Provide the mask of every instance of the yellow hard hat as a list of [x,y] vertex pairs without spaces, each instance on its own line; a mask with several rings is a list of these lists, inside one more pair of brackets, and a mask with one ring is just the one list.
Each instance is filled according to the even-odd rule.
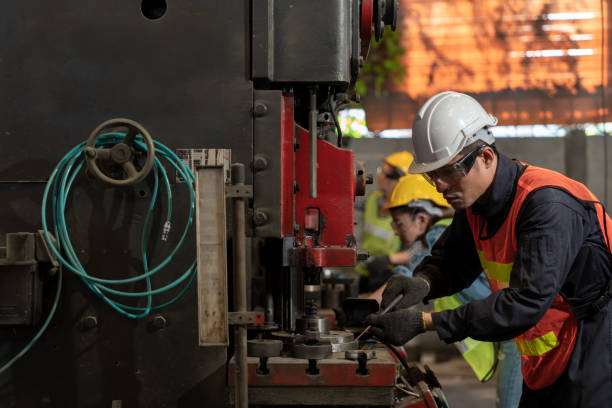
[[413,156],[410,152],[406,151],[401,151],[392,154],[382,159],[382,161],[390,166],[400,170],[402,172],[401,176],[408,175],[408,170],[413,160]]
[[419,200],[428,200],[440,207],[448,208],[450,206],[441,193],[439,193],[421,174],[408,174],[400,179],[393,190],[387,206],[387,208],[392,208],[404,206],[409,206],[410,203]]

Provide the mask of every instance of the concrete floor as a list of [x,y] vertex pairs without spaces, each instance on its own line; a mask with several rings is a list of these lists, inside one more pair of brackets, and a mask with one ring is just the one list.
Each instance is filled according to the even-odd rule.
[[449,404],[450,408],[492,408],[496,407],[495,399],[496,397],[496,383],[495,378],[486,383],[480,383],[469,366],[457,352],[449,360],[438,362],[434,361],[426,354],[423,355],[421,361],[429,366],[436,375],[442,387]]

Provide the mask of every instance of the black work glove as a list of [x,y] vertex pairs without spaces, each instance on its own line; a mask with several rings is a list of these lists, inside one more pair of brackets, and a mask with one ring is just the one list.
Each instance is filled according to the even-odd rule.
[[366,323],[372,325],[371,333],[384,342],[399,346],[404,344],[419,334],[425,332],[425,328],[423,312],[417,311],[410,309],[405,309],[383,314],[371,314],[366,317]]
[[408,277],[400,275],[393,275],[388,281],[385,290],[383,291],[382,298],[381,308],[385,309],[400,293],[404,296],[394,308],[394,310],[404,309],[419,303],[426,297],[430,290],[430,286],[428,281],[421,277]]
[[365,265],[370,274],[370,277],[374,278],[382,274],[389,269],[389,265],[391,264],[390,259],[388,255],[383,256],[375,257],[368,260]]

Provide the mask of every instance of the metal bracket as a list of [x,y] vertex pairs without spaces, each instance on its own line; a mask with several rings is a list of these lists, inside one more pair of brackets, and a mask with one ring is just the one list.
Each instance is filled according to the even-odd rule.
[[[224,171],[224,181],[226,184],[230,182],[231,149],[177,149],[176,152],[181,161],[195,173],[199,167],[223,167]],[[177,172],[176,177],[176,183],[184,183],[184,181]]]
[[253,198],[253,185],[238,185],[230,184],[225,186],[225,190],[226,198],[233,198],[237,197],[248,198]]
[[248,325],[256,323],[257,315],[262,312],[247,311],[249,312],[228,312],[228,324],[233,325]]

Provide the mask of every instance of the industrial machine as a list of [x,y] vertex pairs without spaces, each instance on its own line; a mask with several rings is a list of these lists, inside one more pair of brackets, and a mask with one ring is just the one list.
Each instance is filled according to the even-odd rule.
[[[92,1],[63,0],[44,2],[28,0],[6,4],[1,15],[0,169],[0,355],[22,357],[0,373],[0,407],[89,406],[136,407],[254,405],[438,406],[443,400],[434,374],[371,342],[355,342],[353,332],[334,327],[319,310],[322,268],[351,266],[368,256],[357,249],[353,232],[354,197],[364,193],[368,177],[345,146],[336,117],[339,108],[358,99],[353,88],[373,37],[379,40],[386,25],[396,29],[398,0],[230,0],[219,2],[190,0]],[[251,288],[252,277],[260,277],[264,287]]]

